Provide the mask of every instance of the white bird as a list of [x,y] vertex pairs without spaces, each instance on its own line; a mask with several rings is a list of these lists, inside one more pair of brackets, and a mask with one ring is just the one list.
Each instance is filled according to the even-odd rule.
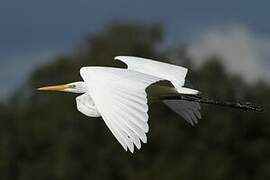
[[[141,142],[146,143],[147,139],[146,133],[149,131],[148,120],[148,97],[145,89],[152,84],[164,80],[168,81],[175,87],[171,88],[157,85],[158,89],[163,89],[163,94],[159,94],[160,100],[164,101],[166,105],[183,117],[188,122],[192,124],[197,123],[201,117],[199,102],[221,105],[215,102],[207,102],[195,96],[200,92],[190,88],[184,87],[186,75],[188,71],[186,68],[166,63],[138,57],[124,56],[118,56],[114,58],[123,62],[128,66],[128,69],[108,67],[100,67],[96,66],[90,67],[81,67],[80,72],[81,76],[84,81],[75,82],[64,85],[51,86],[39,88],[37,90],[53,90],[83,94],[76,98],[77,108],[80,112],[87,116],[94,117],[102,117],[104,121],[112,133],[126,151],[134,152],[134,144],[139,150],[141,147]],[[183,98],[183,95],[187,95],[188,98]]]

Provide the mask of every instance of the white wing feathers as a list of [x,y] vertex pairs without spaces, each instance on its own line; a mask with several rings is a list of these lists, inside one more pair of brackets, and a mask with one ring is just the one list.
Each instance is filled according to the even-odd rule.
[[[184,87],[185,79],[188,70],[186,68],[170,64],[160,62],[148,59],[136,57],[128,56],[118,56],[114,58],[123,62],[127,64],[128,69],[143,73],[152,75],[163,79],[168,80],[173,84],[176,89],[178,93],[185,94],[196,94],[200,93],[196,90]],[[182,116],[186,121],[193,125],[198,122],[197,119],[202,117],[199,111],[200,107],[199,103],[191,102],[187,101],[171,100],[169,101],[164,101],[165,104],[178,114]]]
[[201,110],[200,104],[196,102],[192,102],[181,100],[164,100],[163,102],[171,109],[175,112],[181,116],[188,122],[192,125],[196,124],[198,123],[198,119],[202,118],[201,117],[200,108]]
[[179,93],[186,94],[198,94],[198,91],[193,89],[183,87],[185,82],[185,78],[188,71],[188,69],[183,67],[170,64],[156,61],[149,59],[137,57],[127,56],[118,56],[113,59],[118,60],[119,60],[127,64],[128,68],[128,69],[158,77],[159,77],[165,80],[169,80],[174,86]]
[[148,113],[147,96],[145,90],[147,86],[162,79],[157,77],[133,71],[124,69],[104,67],[83,67],[80,71],[81,76],[85,82],[93,100],[99,112],[107,125],[113,134],[126,151],[128,148],[132,153],[134,150],[134,144],[139,150],[141,147],[141,141],[145,143],[147,142],[146,134],[149,129],[147,122],[148,120]]

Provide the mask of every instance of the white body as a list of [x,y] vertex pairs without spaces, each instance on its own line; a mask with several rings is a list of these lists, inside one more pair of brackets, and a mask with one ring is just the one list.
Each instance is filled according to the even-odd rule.
[[[77,106],[78,110],[87,116],[96,117],[102,116],[103,119],[113,134],[125,150],[134,151],[134,144],[139,150],[141,147],[141,141],[145,143],[147,142],[146,134],[149,130],[148,122],[148,111],[147,96],[145,89],[151,84],[161,80],[167,80],[171,82],[179,93],[184,94],[197,94],[199,91],[183,87],[188,69],[182,67],[155,61],[143,58],[124,56],[119,56],[114,59],[116,59],[124,62],[128,65],[128,69],[104,67],[85,67],[81,68],[80,73],[85,83],[85,94],[81,95],[76,98]],[[192,124],[197,122],[197,118],[201,117],[199,110],[200,108],[199,104],[193,102],[169,100],[165,102],[168,106],[179,114]]]

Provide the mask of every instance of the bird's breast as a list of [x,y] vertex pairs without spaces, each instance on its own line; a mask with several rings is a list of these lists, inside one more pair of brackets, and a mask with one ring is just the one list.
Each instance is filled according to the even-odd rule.
[[78,111],[79,111],[85,115],[91,117],[100,117],[101,115],[96,106],[94,102],[89,94],[86,93],[82,95],[77,97],[76,99],[77,107]]

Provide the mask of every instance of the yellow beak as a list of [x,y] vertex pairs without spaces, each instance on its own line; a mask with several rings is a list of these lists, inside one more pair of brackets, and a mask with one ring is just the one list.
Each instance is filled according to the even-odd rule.
[[68,85],[57,85],[55,86],[51,86],[41,87],[36,90],[43,91],[63,91],[69,87]]

